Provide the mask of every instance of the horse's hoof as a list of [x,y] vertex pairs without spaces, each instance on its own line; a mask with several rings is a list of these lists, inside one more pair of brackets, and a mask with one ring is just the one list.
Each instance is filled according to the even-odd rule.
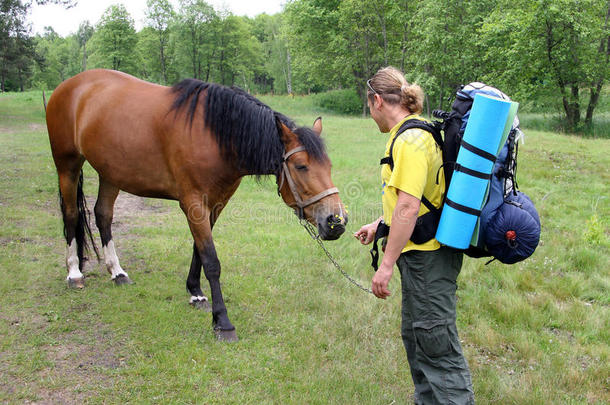
[[236,342],[239,340],[237,336],[236,331],[235,329],[231,330],[225,330],[215,329],[214,331],[216,336],[219,341],[226,342]]
[[197,297],[193,296],[190,300],[190,305],[199,310],[203,310],[206,312],[211,312],[212,310],[211,306],[209,303],[208,299],[205,297],[200,297],[202,296]]
[[67,279],[68,287],[74,289],[83,289],[85,286],[84,276],[79,278],[73,278],[75,279],[69,278]]
[[120,274],[111,280],[115,281],[114,282],[116,286],[124,285],[128,285],[133,284],[133,282],[127,275],[123,274]]

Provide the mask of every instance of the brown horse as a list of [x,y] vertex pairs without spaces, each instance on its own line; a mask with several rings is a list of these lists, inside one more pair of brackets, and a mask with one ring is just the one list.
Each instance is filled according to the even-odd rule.
[[96,224],[100,231],[105,263],[115,284],[132,283],[121,267],[112,240],[111,227],[114,203],[120,190],[139,196],[177,200],[186,216],[194,241],[192,260],[186,285],[192,305],[200,308],[208,305],[200,286],[201,267],[210,284],[214,330],[221,340],[237,340],[235,329],[228,317],[219,282],[221,269],[212,238],[212,228],[222,210],[239,185],[243,175],[276,175],[278,193],[300,218],[316,225],[321,239],[336,239],[344,232],[347,219],[344,208],[330,177],[331,165],[320,137],[321,119],[316,120],[313,129],[297,128],[291,120],[239,89],[187,79],[170,88],[145,82],[120,72],[91,69],[64,82],[53,92],[47,107],[46,116],[51,148],[59,179],[59,188],[67,250],[68,286],[84,288],[83,259],[87,236],[95,248],[88,223],[88,214],[82,189],[82,166],[87,160],[99,175],[99,191],[94,211]]

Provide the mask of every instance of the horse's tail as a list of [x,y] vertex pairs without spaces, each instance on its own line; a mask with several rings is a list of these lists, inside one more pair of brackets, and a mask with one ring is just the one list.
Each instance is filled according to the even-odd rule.
[[[87,207],[86,200],[83,191],[83,173],[81,168],[77,188],[77,202],[78,218],[75,233],[75,237],[77,244],[77,253],[79,261],[79,269],[82,271],[84,263],[84,256],[86,252],[90,251],[89,246],[89,241],[98,261],[100,260],[100,255],[89,224],[90,213]],[[59,195],[62,212],[65,216],[65,209],[62,195],[60,190]],[[67,239],[66,221],[64,219],[64,235]]]
[[44,109],[45,109],[45,113],[46,113],[47,107],[47,103],[44,90],[43,90],[42,94]]

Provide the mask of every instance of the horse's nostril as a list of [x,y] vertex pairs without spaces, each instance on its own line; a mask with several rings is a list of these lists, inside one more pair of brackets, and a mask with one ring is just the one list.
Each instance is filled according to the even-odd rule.
[[341,225],[343,221],[343,219],[341,216],[334,214],[336,215],[329,215],[327,218],[327,224],[332,227],[332,226]]

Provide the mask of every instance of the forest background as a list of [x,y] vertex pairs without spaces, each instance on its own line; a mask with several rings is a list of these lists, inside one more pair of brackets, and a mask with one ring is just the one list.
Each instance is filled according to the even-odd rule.
[[[122,4],[109,6],[99,21],[82,21],[76,33],[63,37],[47,26],[43,34],[33,35],[26,19],[33,0],[0,0],[0,83],[2,91],[52,90],[62,81],[86,69],[109,68],[123,71],[149,81],[169,85],[187,77],[241,87],[254,94],[314,94],[319,105],[344,114],[366,114],[365,83],[381,66],[393,65],[404,71],[408,80],[419,83],[426,91],[426,112],[450,108],[450,99],[459,85],[474,81],[482,81],[499,88],[521,103],[521,111],[550,114],[553,130],[608,137],[610,120],[607,115],[608,81],[610,74],[610,0],[288,0],[282,12],[273,15],[261,14],[253,18],[233,15],[201,0],[180,0],[176,8],[167,0],[148,0],[144,27],[137,31],[132,17]],[[57,3],[71,8],[78,0],[35,0],[38,4]]]

